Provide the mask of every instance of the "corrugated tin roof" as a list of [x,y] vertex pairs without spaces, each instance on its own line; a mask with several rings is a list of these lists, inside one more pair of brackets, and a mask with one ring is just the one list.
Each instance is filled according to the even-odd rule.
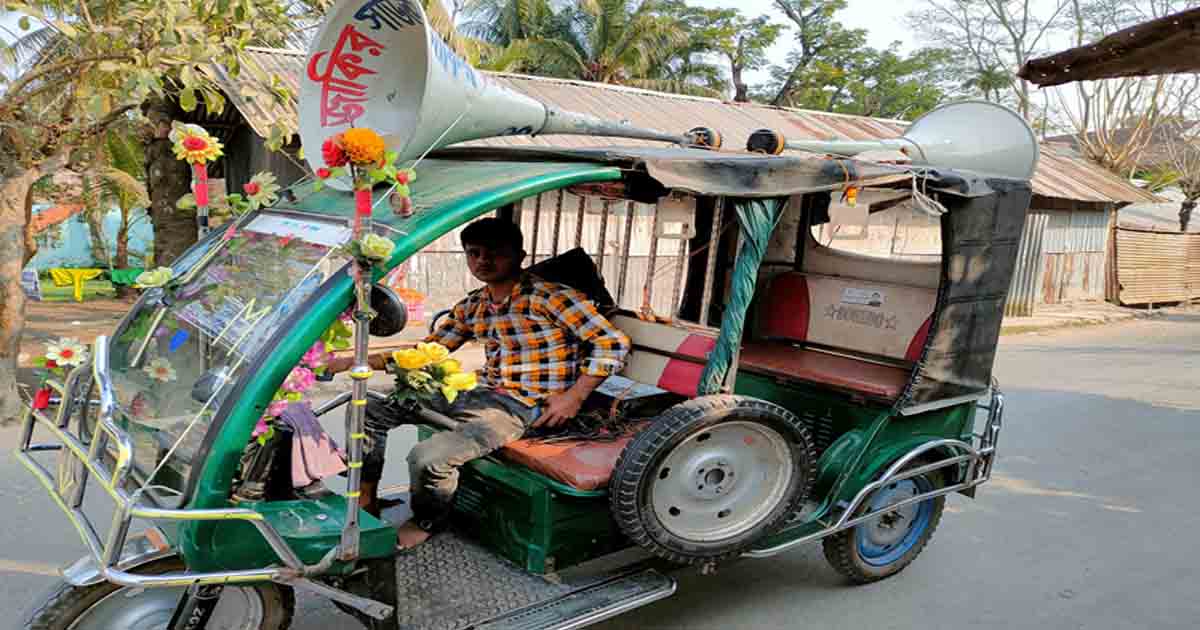
[[[1179,214],[1182,204],[1177,203],[1150,203],[1130,205],[1120,209],[1118,217],[1118,224],[1122,227],[1137,229],[1171,232],[1179,232],[1180,224]],[[1200,233],[1200,217],[1189,222],[1188,233]]]
[[[667,130],[705,126],[722,132],[726,148],[743,148],[751,132],[763,128],[773,128],[796,140],[866,140],[899,136],[908,125],[906,121],[772,107],[759,104],[726,102],[717,99],[670,94],[626,87],[569,80],[490,72],[495,81],[553,106],[612,120],[626,120],[632,125]],[[1032,185],[1036,195],[1085,202],[1157,202],[1156,197],[1070,152],[1045,147]],[[303,71],[305,52],[250,47],[246,55],[246,68],[237,78],[238,88],[263,91],[263,77],[278,74],[295,95],[299,93],[298,79]],[[282,121],[294,129],[298,126],[295,100],[282,107],[273,103],[269,96],[256,99],[237,99],[235,104],[255,131],[266,138],[272,122]],[[508,136],[463,144],[481,146],[530,146],[591,147],[612,145],[612,139],[584,136]],[[646,141],[622,140],[623,145],[654,145]],[[232,88],[232,80],[223,72],[220,77]]]

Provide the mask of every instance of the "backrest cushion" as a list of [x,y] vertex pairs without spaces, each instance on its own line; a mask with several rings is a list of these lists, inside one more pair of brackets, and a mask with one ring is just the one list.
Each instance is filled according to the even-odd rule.
[[765,299],[761,303],[761,333],[768,338],[802,342],[807,341],[810,315],[809,291],[806,277],[802,273],[788,272],[776,276],[769,282]]
[[696,396],[699,383],[709,354],[716,345],[716,336],[697,329],[641,320],[634,316],[621,314],[611,318],[612,323],[631,338],[633,347],[622,375],[635,381],[656,386],[673,393],[689,397]]

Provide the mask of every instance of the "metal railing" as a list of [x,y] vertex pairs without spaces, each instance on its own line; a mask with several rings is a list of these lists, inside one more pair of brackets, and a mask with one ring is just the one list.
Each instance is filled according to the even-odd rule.
[[[116,398],[108,371],[108,339],[97,337],[91,363],[72,370],[65,384],[48,383],[58,394],[61,401],[53,418],[37,409],[28,408],[23,421],[16,458],[30,471],[72,523],[104,578],[114,584],[140,588],[294,580],[326,571],[333,558],[327,558],[317,565],[306,566],[277,531],[256,511],[238,508],[216,509],[166,509],[143,503],[143,489],[130,493],[127,489],[133,462],[133,444],[129,435],[115,423]],[[251,523],[284,565],[247,570],[211,572],[183,572],[149,575],[140,575],[120,568],[121,555],[133,520],[138,518],[156,521],[243,521]],[[103,540],[83,508],[83,502],[89,480],[99,484],[116,506],[111,526]],[[81,392],[88,369],[98,393],[95,428],[87,445],[68,430],[76,405],[86,403],[84,412],[78,415],[81,436],[92,405],[89,400],[91,385]],[[50,451],[57,452],[59,457],[57,474],[53,474],[32,455]],[[32,442],[35,427],[48,430],[57,441],[50,443]],[[113,462],[111,469],[104,459],[110,454]]]
[[[1004,396],[997,388],[993,387],[992,394],[987,403],[979,403],[976,407],[988,412],[982,433],[973,434],[972,445],[961,440],[945,439],[928,442],[910,451],[891,465],[879,479],[864,486],[840,512],[836,520],[817,520],[824,527],[816,532],[769,547],[751,550],[742,555],[752,558],[767,558],[853,527],[905,506],[945,495],[970,489],[987,482],[991,477],[996,451],[996,446],[1002,426]],[[878,490],[891,484],[942,469],[958,468],[965,464],[967,469],[958,482],[914,496],[879,509],[856,515],[863,504]],[[924,459],[928,453],[947,450],[958,454],[926,464],[910,467],[915,462]]]

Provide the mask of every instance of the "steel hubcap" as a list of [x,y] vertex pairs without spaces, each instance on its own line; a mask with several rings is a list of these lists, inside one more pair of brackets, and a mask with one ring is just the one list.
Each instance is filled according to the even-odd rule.
[[[79,616],[71,626],[69,630],[166,630],[185,588],[161,588],[145,589],[121,588],[102,599]],[[220,600],[206,630],[259,630],[264,620],[263,601],[254,588],[228,587],[223,590]]]
[[[901,541],[912,527],[916,515],[921,506],[918,502],[888,512],[865,524],[864,534],[872,545],[880,547],[890,547]],[[877,509],[917,496],[920,492],[916,484],[910,481],[903,481],[885,488],[878,500],[872,502]]]
[[685,539],[708,542],[719,541],[742,534],[760,524],[782,500],[792,480],[793,470],[792,451],[787,441],[774,429],[757,422],[734,421],[720,424],[690,436],[673,449],[654,470],[655,476],[650,494],[652,507],[659,521],[668,532]]

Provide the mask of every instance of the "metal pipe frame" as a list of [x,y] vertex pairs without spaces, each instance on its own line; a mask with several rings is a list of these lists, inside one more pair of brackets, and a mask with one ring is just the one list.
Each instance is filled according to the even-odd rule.
[[[133,448],[130,436],[115,424],[116,399],[108,371],[108,339],[102,336],[97,339],[90,368],[99,392],[96,432],[87,446],[69,432],[68,421],[73,405],[60,405],[54,418],[30,407],[24,416],[16,458],[43,487],[75,528],[103,579],[118,585],[139,588],[172,587],[196,584],[224,584],[286,580],[316,574],[321,566],[307,567],[277,531],[256,511],[238,508],[214,509],[167,509],[142,503],[142,490],[130,493],[125,490],[132,468]],[[251,523],[285,566],[245,570],[212,572],[180,572],[152,575],[142,575],[127,571],[119,562],[134,519],[158,521],[245,521]],[[82,484],[90,477],[94,478],[115,505],[115,514],[107,536],[102,540],[91,520],[81,509],[86,488]],[[54,451],[71,460],[63,470],[75,465],[82,473],[79,485],[59,490],[55,477],[31,454]],[[36,444],[32,441],[35,426],[49,431],[58,443]],[[77,392],[56,383],[51,383],[64,400],[73,400]],[[78,386],[86,365],[73,371],[66,381]],[[110,439],[114,446],[114,463],[111,470],[104,460]]]
[[[978,408],[987,410],[987,419],[982,433],[973,436],[978,443],[978,448],[961,440],[945,439],[928,442],[910,451],[891,465],[878,480],[868,484],[860,490],[834,523],[814,533],[769,547],[745,552],[743,556],[751,558],[767,558],[853,527],[905,506],[978,486],[990,480],[996,452],[996,446],[1002,426],[1004,399],[1000,391],[994,390],[988,405],[978,404]],[[906,499],[881,509],[854,516],[867,499],[879,489],[893,483],[922,475],[937,470],[960,466],[965,463],[968,469],[960,482]],[[941,449],[950,449],[962,453],[912,468],[906,468],[926,454]]]

